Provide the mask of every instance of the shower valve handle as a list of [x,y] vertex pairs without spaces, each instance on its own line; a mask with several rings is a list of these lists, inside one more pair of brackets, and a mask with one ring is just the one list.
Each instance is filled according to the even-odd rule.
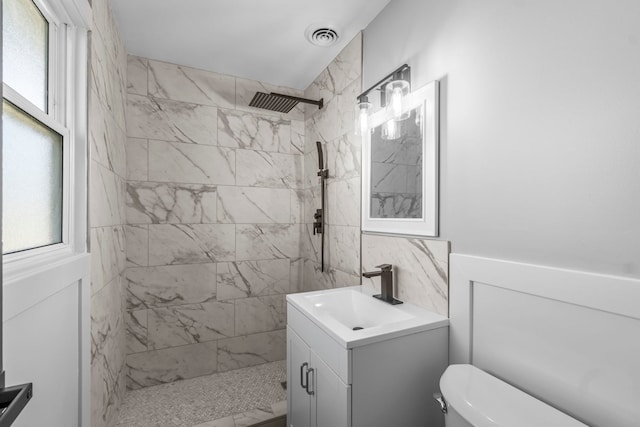
[[317,209],[315,213],[314,212],[314,217],[315,221],[313,225],[313,235],[320,234],[322,234],[323,230],[323,213],[322,209]]

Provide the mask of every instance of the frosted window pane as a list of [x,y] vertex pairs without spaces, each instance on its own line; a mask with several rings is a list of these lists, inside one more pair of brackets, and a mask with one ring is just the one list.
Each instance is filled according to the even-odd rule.
[[3,228],[4,254],[62,242],[62,159],[63,141],[62,136],[34,119],[5,100],[3,106]]
[[48,46],[48,23],[31,0],[3,0],[3,76],[4,82],[45,112],[47,111],[47,80]]

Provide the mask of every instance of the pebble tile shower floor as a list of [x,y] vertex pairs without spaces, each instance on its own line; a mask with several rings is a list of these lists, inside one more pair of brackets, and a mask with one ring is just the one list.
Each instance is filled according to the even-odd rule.
[[262,365],[140,389],[128,391],[120,410],[118,427],[245,427],[286,413],[286,393],[281,384],[286,378],[286,360]]

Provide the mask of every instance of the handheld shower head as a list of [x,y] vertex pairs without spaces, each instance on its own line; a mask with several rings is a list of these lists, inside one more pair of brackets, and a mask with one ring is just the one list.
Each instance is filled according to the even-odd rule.
[[316,141],[317,150],[318,152],[319,170],[321,170],[321,172],[324,168],[323,163],[324,165],[324,159],[322,146],[320,141]]

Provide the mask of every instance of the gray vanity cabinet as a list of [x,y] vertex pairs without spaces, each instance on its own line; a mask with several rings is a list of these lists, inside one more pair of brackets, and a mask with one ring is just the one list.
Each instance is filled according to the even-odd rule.
[[439,378],[446,368],[448,360],[448,325],[374,342],[364,343],[348,348],[338,342],[295,307],[288,303],[287,349],[288,389],[288,427],[411,427],[422,426],[439,427],[443,425],[443,416],[432,396],[437,390]]
[[288,427],[328,427],[343,426],[347,427],[351,425],[348,411],[350,404],[350,386],[344,383],[340,378],[298,335],[292,328],[287,327],[288,357],[289,418]]

